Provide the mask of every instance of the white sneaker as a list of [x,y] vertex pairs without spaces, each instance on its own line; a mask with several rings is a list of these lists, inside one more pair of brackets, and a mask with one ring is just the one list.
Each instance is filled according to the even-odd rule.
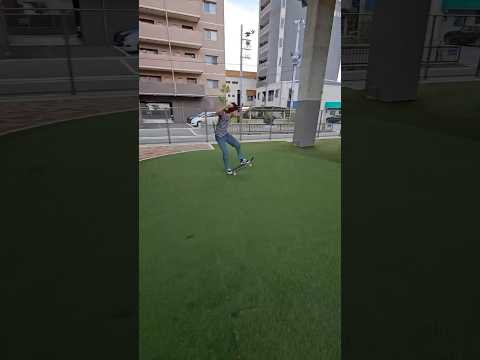
[[233,170],[231,169],[227,169],[226,172],[227,175],[233,175]]
[[242,165],[247,165],[250,161],[246,159],[242,159],[240,162],[240,165],[244,166]]

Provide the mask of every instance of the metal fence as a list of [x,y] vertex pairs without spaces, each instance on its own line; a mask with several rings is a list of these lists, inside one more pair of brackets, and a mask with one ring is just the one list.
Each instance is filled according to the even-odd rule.
[[79,9],[41,8],[36,5],[31,8],[0,8],[0,95],[4,96],[11,95],[61,93],[74,94],[95,91],[138,91],[138,51],[125,48],[119,40],[119,33],[126,31],[134,31],[138,26],[138,9]]
[[[471,79],[480,77],[480,15],[457,15],[431,14],[428,21],[419,79],[423,81],[445,78]],[[367,72],[369,57],[373,15],[369,13],[342,13],[342,83],[347,86],[357,83],[364,83],[367,78]]]
[[[205,143],[215,142],[215,129],[218,118],[214,112],[207,111],[184,117],[188,111],[179,106],[175,107],[156,108],[142,103],[139,136],[139,144]],[[241,120],[237,117],[232,117],[229,126],[229,132],[241,141],[259,141],[292,140],[295,127],[295,112],[287,110],[277,111],[245,112]],[[340,124],[334,124],[326,122],[327,114],[322,110],[318,115],[316,137],[340,136]]]

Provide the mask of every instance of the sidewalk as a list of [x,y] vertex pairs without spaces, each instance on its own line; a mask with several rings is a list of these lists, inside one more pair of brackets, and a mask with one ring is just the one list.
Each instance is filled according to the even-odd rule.
[[[212,150],[214,149],[213,145],[216,145],[216,142],[211,142],[207,143],[206,142],[202,143],[178,144],[143,145],[139,145],[139,161],[141,161],[174,154],[194,151],[207,150]],[[244,140],[240,143],[252,143],[279,142],[287,142],[292,143],[292,138],[284,138],[282,139],[274,139],[270,140],[266,139],[250,140]],[[324,136],[326,137],[317,138],[316,141],[322,140],[341,139],[341,136]]]
[[47,97],[33,97],[20,99],[15,102],[7,102],[0,98],[0,135],[16,131],[64,121],[108,113],[133,110],[138,108],[138,97],[126,94],[116,95],[109,94],[111,96],[69,96],[49,98]]

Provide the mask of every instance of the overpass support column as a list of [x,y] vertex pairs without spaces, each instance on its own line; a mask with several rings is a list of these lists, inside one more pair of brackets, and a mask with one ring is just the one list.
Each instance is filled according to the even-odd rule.
[[334,0],[308,0],[307,15],[305,30],[302,61],[300,68],[300,81],[297,111],[295,119],[295,130],[293,139],[293,143],[299,147],[314,146],[317,123],[325,77],[326,68],[336,1]]

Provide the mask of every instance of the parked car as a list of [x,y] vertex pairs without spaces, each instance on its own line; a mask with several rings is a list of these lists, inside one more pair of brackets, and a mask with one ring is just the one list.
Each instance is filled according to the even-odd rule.
[[451,45],[462,45],[466,46],[471,45],[480,46],[480,25],[471,25],[467,26],[463,26],[460,30],[447,32],[444,36],[444,43]]
[[326,118],[326,122],[327,128],[329,128],[339,132],[341,131],[341,116],[340,116],[334,115],[336,116],[333,116]]
[[135,28],[130,30],[122,31],[115,33],[114,38],[114,45],[120,48],[129,53],[137,53],[139,49],[138,43],[139,33],[139,29]]
[[207,124],[210,125],[216,125],[218,120],[218,115],[214,112],[206,112],[208,113],[203,112],[192,117],[187,118],[187,123],[189,123],[193,126],[198,127],[200,124],[205,123],[205,119],[207,120]]

